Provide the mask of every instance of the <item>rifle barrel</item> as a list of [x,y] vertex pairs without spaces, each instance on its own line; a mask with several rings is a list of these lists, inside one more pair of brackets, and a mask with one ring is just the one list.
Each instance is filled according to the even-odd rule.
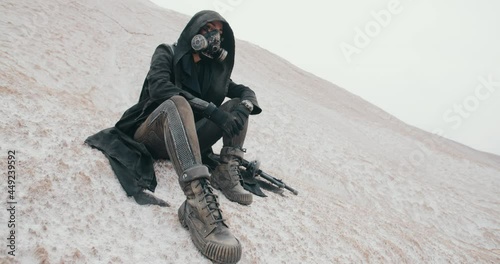
[[274,177],[266,173],[261,170],[259,170],[258,169],[257,174],[269,181],[276,185],[280,188],[285,188],[285,184],[282,181],[278,180]]

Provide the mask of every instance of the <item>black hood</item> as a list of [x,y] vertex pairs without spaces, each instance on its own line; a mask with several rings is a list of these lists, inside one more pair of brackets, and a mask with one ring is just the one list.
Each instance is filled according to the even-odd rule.
[[225,49],[228,53],[227,58],[223,62],[225,69],[231,72],[234,64],[235,50],[235,41],[233,32],[230,26],[224,18],[218,13],[214,11],[208,10],[204,10],[195,14],[188,23],[182,32],[178,40],[175,52],[174,62],[176,65],[184,55],[188,53],[192,53],[193,51],[191,47],[191,40],[200,30],[206,23],[216,21],[221,21],[223,24],[223,36],[222,34],[223,41],[220,46]]

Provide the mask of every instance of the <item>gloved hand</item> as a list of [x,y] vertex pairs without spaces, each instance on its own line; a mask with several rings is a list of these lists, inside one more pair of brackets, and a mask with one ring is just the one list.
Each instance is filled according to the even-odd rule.
[[239,134],[242,128],[243,127],[240,128],[236,117],[232,114],[221,110],[217,108],[214,109],[209,118],[212,121],[223,130],[223,133],[231,138]]
[[244,105],[240,104],[230,113],[236,118],[236,120],[237,124],[240,131],[244,128],[245,123],[246,123],[249,116],[250,112]]

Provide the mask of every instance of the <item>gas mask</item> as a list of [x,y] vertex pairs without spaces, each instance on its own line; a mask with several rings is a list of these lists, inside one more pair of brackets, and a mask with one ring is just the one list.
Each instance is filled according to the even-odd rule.
[[226,58],[228,53],[225,49],[221,48],[221,38],[220,34],[218,30],[213,30],[203,34],[197,34],[192,38],[191,45],[195,52],[199,52],[201,57],[203,57],[221,62]]

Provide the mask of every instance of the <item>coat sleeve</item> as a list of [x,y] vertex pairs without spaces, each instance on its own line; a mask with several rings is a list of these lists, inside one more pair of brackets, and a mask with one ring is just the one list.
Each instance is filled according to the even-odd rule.
[[244,85],[234,83],[231,79],[229,83],[227,97],[232,98],[239,98],[242,100],[247,100],[251,101],[254,106],[254,108],[251,114],[259,114],[262,110],[259,105],[254,91],[248,87]]
[[147,86],[148,84],[147,91],[149,95],[149,100],[157,104],[159,104],[173,96],[182,92],[183,91],[172,82],[174,74],[174,67],[173,63],[174,55],[172,49],[165,44],[161,44],[156,49],[152,57],[150,68],[146,78]]

